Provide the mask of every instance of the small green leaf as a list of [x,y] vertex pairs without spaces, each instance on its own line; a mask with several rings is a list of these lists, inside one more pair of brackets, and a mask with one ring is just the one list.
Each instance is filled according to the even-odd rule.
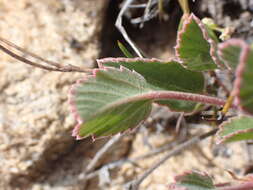
[[221,124],[219,132],[217,134],[218,142],[220,143],[227,142],[231,142],[245,140],[252,140],[253,138],[253,117],[245,116],[239,116],[241,117],[236,117],[232,118],[225,122],[224,122]]
[[238,65],[240,61],[240,59],[242,48],[245,44],[246,45],[244,41],[235,39],[232,39],[220,44],[219,45],[218,53],[220,57],[224,62],[227,66],[228,68],[232,68],[234,71]]
[[176,49],[176,55],[182,60],[184,65],[189,69],[197,71],[213,70],[217,68],[217,64],[223,66],[216,55],[216,45],[214,41],[209,37],[208,32],[203,24],[195,15],[191,14],[190,16],[184,18],[184,22],[182,28],[178,33]]
[[238,67],[236,71],[236,79],[234,85],[235,94],[236,94],[240,108],[244,111],[252,115],[253,115],[253,52],[251,49],[244,64],[242,61]]
[[[149,85],[151,89],[156,90],[171,90],[176,91],[198,93],[202,93],[204,89],[204,78],[202,73],[188,70],[183,67],[176,61],[165,62],[155,59],[148,59],[136,58],[132,59],[120,58],[107,58],[98,60],[99,67],[103,68],[103,66],[107,66],[119,68],[121,65],[131,70],[134,70],[143,76]],[[155,101],[162,105],[167,105],[171,109],[177,111],[181,111],[190,112],[194,110],[196,103],[184,101],[170,100],[164,101]]]
[[135,100],[132,98],[136,95],[140,95],[150,90],[144,78],[140,75],[125,68],[121,67],[120,69],[110,68],[106,68],[103,70],[95,70],[94,75],[87,78],[82,82],[78,82],[71,91],[70,103],[72,104],[72,111],[74,112],[79,123],[73,132],[73,136],[76,136],[78,139],[93,135],[97,137],[111,135],[121,132],[136,126],[143,120],[147,118],[151,111],[152,100],[146,99],[139,99]]
[[235,74],[236,78],[234,82],[233,92],[232,93],[235,97],[235,102],[236,104],[242,111],[247,113],[253,115],[253,51],[248,44],[241,40],[236,39],[232,39],[226,42],[225,42],[219,46],[219,52],[220,56],[224,59],[228,66],[232,67],[233,69],[236,68]]
[[176,183],[169,185],[169,190],[214,190],[216,189],[211,178],[207,175],[206,174],[202,174],[195,172],[187,172],[182,175],[178,176],[175,177]]
[[117,41],[118,46],[124,55],[128,58],[133,58],[134,57],[127,49],[120,41]]
[[200,21],[205,25],[209,36],[217,43],[219,43],[219,41],[215,33],[215,29],[217,32],[218,27],[219,28],[216,24],[213,19],[205,17],[206,18],[204,18]]

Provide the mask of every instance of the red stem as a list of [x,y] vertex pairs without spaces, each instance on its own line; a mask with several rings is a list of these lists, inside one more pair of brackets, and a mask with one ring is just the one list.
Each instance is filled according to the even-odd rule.
[[[112,107],[124,104],[131,102],[142,100],[180,100],[196,102],[207,104],[210,104],[220,106],[224,106],[226,102],[226,100],[210,96],[203,95],[191,93],[184,92],[170,91],[152,91],[150,92],[145,92],[142,94],[137,95],[132,97],[126,98],[122,100],[117,101],[109,105],[109,107]],[[105,109],[108,109],[108,107],[105,107],[102,111]]]
[[219,98],[204,95],[189,93],[173,91],[156,91],[158,92],[153,92],[143,95],[143,98],[147,97],[149,100],[149,98],[154,99],[170,99],[181,100],[197,102],[208,104],[224,106],[226,102],[227,101]]
[[231,186],[227,187],[220,188],[217,190],[252,190],[253,188],[253,182],[245,182],[245,183],[238,185]]

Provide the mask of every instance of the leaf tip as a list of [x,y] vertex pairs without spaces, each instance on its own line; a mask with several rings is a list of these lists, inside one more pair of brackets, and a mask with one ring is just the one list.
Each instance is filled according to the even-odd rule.
[[191,171],[187,171],[183,173],[183,174],[175,176],[174,179],[174,183],[170,184],[169,187],[170,190],[187,190],[200,189],[204,189],[202,188],[213,190],[214,185],[213,184],[212,180],[208,174],[203,172]]
[[[216,144],[220,144],[228,142],[237,141],[239,140],[230,140],[233,138],[242,134],[250,133],[253,132],[253,128],[244,128],[243,124],[242,123],[240,124],[239,122],[239,126],[242,126],[243,128],[238,127],[235,123],[241,120],[241,121],[246,119],[248,124],[249,122],[250,124],[251,118],[253,122],[253,118],[241,115],[241,116],[229,118],[228,120],[224,122],[219,126],[219,130],[216,135]],[[233,124],[236,125],[236,130],[233,130]],[[246,139],[238,139],[241,140],[248,140]],[[231,131],[228,130],[230,129]],[[246,136],[245,138],[247,138]]]
[[[181,50],[182,49],[186,46],[185,43],[184,36],[190,29],[194,29],[194,35],[199,35],[197,34],[201,35],[202,41],[202,43],[204,39],[208,45],[209,43],[209,47],[208,51],[210,56],[210,60],[213,62],[214,66],[224,67],[216,53],[217,47],[216,43],[215,42],[209,35],[208,31],[206,27],[199,18],[192,13],[190,16],[186,17],[186,16],[182,18],[183,20],[183,24],[181,30],[178,31],[177,39],[175,49],[175,53],[177,57],[181,60],[181,63],[185,61],[183,60],[187,61],[187,57],[184,56],[186,56],[184,52],[183,54]],[[195,22],[198,27],[198,30],[195,25],[191,25]],[[193,35],[192,33],[189,33],[187,37],[189,38],[189,35]],[[200,34],[199,32],[200,30]]]

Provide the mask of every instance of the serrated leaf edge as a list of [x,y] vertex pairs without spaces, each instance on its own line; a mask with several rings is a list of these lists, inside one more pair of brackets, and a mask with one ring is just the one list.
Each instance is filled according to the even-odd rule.
[[244,113],[248,115],[253,115],[247,111],[241,104],[240,95],[240,90],[242,82],[242,77],[243,73],[245,70],[245,66],[247,63],[247,58],[250,52],[250,47],[247,43],[242,40],[238,39],[231,39],[219,45],[219,49],[220,49],[218,53],[222,54],[221,53],[222,49],[232,45],[233,46],[239,46],[243,49],[242,50],[239,57],[239,63],[235,71],[235,76],[236,76],[233,87],[232,94],[234,97],[235,95],[235,105]]
[[68,96],[68,102],[70,106],[70,110],[74,117],[74,119],[78,122],[72,131],[72,136],[77,138],[76,139],[76,140],[80,140],[84,138],[80,136],[79,137],[78,133],[80,129],[80,127],[83,122],[83,121],[79,114],[78,113],[76,106],[75,98],[74,98],[76,93],[76,89],[82,85],[86,81],[91,77],[95,77],[96,69],[94,69],[92,73],[92,75],[85,75],[84,78],[77,80],[75,84],[72,85],[69,91]]
[[[75,99],[76,89],[82,85],[90,78],[94,78],[96,77],[96,73],[103,70],[104,71],[105,71],[110,67],[100,67],[102,68],[94,69],[91,75],[88,75],[84,76],[84,78],[77,80],[75,84],[72,85],[69,91],[68,96],[68,102],[70,106],[70,110],[74,117],[74,119],[78,122],[72,131],[72,136],[76,138],[76,140],[80,140],[85,138],[88,136],[81,137],[79,134],[80,128],[83,123],[85,123],[86,122],[82,119],[77,110]],[[129,129],[123,132],[127,133],[135,128],[147,118],[144,118],[143,120],[139,122],[140,123],[130,129]],[[109,68],[112,69],[119,70],[122,72],[125,70],[130,70],[122,66],[118,69],[111,67]],[[135,74],[139,75],[139,77],[143,78],[143,76],[133,70],[131,72],[135,73]],[[93,142],[96,139],[94,135],[92,135]],[[99,139],[109,137],[107,136],[101,136],[103,137],[99,137]]]
[[188,190],[188,188],[184,187],[181,186],[176,183],[180,182],[179,183],[183,180],[181,179],[188,175],[194,174],[194,173],[204,177],[208,177],[211,178],[206,172],[190,171],[186,171],[182,173],[183,174],[177,175],[173,178],[175,179],[173,180],[176,181],[168,186],[169,188],[169,190]]
[[[160,63],[165,64],[169,62],[175,62],[179,63],[179,60],[175,59],[169,59],[165,61],[155,58],[142,58],[138,57],[134,58],[130,58],[120,57],[116,58],[110,57],[106,57],[108,58],[97,59],[98,67],[102,69],[105,67],[104,64],[104,63],[109,62],[115,63],[122,62],[140,62],[157,63],[157,62]],[[157,102],[152,102],[157,105],[166,107],[167,108],[169,112],[183,112],[178,110],[170,108],[170,106],[161,104]],[[195,110],[191,111],[184,111],[185,115],[191,115],[195,113],[197,111]],[[204,86],[206,86],[206,82],[204,80]]]
[[220,68],[224,68],[224,66],[216,55],[217,46],[215,42],[209,37],[207,29],[206,30],[205,26],[198,17],[196,17],[193,13],[189,16],[190,15],[184,15],[183,17],[184,20],[182,28],[178,33],[176,43],[175,49],[175,53],[178,58],[178,59],[182,65],[187,66],[183,64],[183,60],[180,59],[180,55],[179,50],[181,46],[180,46],[182,38],[182,37],[188,26],[191,22],[192,19],[199,25],[202,32],[204,38],[210,45],[210,53],[211,57],[218,67],[219,66]]
[[233,70],[232,69],[227,62],[227,61],[222,59],[223,55],[223,49],[225,49],[229,47],[230,46],[239,46],[241,47],[245,44],[241,44],[245,42],[239,39],[231,39],[229,40],[228,40],[222,43],[218,44],[218,51],[217,51],[219,58],[220,56],[226,66],[229,70]]
[[109,62],[115,63],[122,62],[141,62],[156,63],[156,62],[161,63],[165,63],[175,61],[173,62],[178,62],[177,60],[173,59],[169,59],[165,61],[154,58],[142,58],[138,57],[134,58],[128,58],[120,57],[116,58],[110,57],[106,57],[108,58],[97,59],[98,67],[100,68],[104,68],[104,63]]
[[249,129],[239,130],[235,132],[225,136],[222,136],[221,134],[226,126],[228,124],[232,122],[234,121],[232,120],[242,119],[240,118],[246,117],[242,115],[240,116],[230,118],[226,121],[225,121],[220,125],[219,126],[219,130],[216,134],[216,144],[221,144],[226,142],[226,140],[230,138],[239,134],[250,132],[253,132],[253,129]]

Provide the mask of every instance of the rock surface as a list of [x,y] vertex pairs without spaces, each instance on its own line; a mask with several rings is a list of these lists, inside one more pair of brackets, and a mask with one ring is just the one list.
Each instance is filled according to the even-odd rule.
[[[67,102],[67,95],[71,84],[77,79],[84,76],[83,74],[73,73],[61,73],[45,71],[21,63],[1,53],[0,60],[0,92],[0,160],[1,164],[0,175],[0,189],[6,190],[39,188],[34,181],[43,178],[43,174],[50,171],[54,162],[71,150],[75,142],[71,135],[71,131],[75,123],[73,118],[69,111],[69,106]],[[95,60],[100,53],[99,42],[103,15],[107,5],[107,1],[95,0],[76,1],[64,0],[45,0],[41,1],[25,0],[18,0],[12,1],[4,0],[0,2],[0,36],[9,40],[22,47],[47,59],[52,60],[65,64],[70,63],[78,66],[89,67],[93,66]],[[52,189],[46,187],[42,189]]]

